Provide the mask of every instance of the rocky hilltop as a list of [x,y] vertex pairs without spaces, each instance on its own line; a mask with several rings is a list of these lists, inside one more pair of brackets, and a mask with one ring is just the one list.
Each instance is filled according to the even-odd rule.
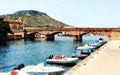
[[2,15],[0,17],[1,17],[8,20],[16,20],[20,18],[22,18],[24,21],[24,26],[27,27],[34,27],[49,28],[63,28],[64,26],[68,26],[68,25],[54,19],[49,16],[45,13],[33,10],[21,10],[23,11],[18,11],[12,14]]

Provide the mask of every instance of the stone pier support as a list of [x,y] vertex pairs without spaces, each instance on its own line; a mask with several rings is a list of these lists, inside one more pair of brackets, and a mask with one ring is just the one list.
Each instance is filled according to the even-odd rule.
[[52,35],[48,34],[47,36],[46,34],[45,40],[51,41],[55,40],[55,39],[54,35]]
[[24,30],[24,39],[27,39],[27,32],[28,31]]
[[82,41],[82,35],[74,35],[73,37],[73,41]]

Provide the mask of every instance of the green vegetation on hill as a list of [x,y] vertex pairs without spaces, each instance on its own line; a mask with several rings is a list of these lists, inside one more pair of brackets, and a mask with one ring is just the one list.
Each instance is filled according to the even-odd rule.
[[18,11],[13,14],[3,15],[0,16],[1,17],[5,19],[16,20],[20,18],[22,18],[24,21],[24,26],[27,27],[42,27],[46,28],[44,27],[51,28],[63,28],[64,26],[68,26],[68,25],[54,19],[47,15],[46,13],[40,12],[33,10],[21,10],[23,11]]

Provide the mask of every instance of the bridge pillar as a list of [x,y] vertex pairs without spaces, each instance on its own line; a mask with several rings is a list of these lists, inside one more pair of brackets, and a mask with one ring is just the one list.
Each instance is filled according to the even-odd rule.
[[82,41],[82,35],[74,35],[73,37],[73,41]]
[[27,39],[27,32],[28,31],[24,30],[24,39]]
[[51,41],[55,40],[55,39],[54,35],[52,35],[48,34],[47,36],[46,34],[45,40]]
[[109,38],[109,40],[120,40],[120,31],[113,31],[112,30],[111,35]]

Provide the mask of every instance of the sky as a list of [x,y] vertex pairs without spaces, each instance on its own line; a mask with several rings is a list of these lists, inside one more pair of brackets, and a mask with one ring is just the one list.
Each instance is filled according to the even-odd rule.
[[16,12],[20,10],[35,10],[46,13],[46,14],[55,19],[62,22],[67,24],[70,25],[77,27],[120,27],[120,0],[0,0],[0,15],[9,14],[15,13]]

